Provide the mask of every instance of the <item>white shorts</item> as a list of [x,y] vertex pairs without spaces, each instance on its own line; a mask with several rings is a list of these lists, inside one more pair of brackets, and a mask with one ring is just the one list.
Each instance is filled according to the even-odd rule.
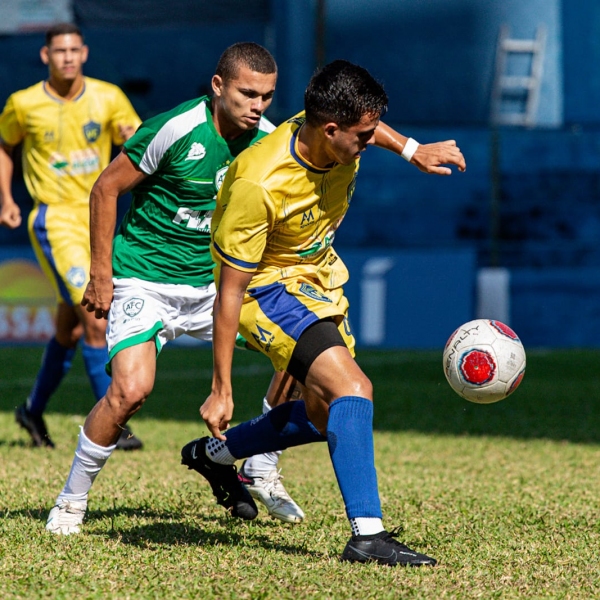
[[214,283],[201,287],[194,287],[189,285],[153,283],[135,278],[114,278],[114,296],[108,316],[107,341],[110,361],[121,350],[147,341],[155,340],[157,355],[167,342],[185,334],[204,341],[212,341],[213,329],[212,313],[216,290]]

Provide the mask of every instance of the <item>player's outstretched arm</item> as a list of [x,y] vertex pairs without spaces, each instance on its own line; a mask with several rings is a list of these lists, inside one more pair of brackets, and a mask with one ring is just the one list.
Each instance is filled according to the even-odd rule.
[[101,174],[92,189],[90,197],[90,235],[91,253],[90,280],[87,286],[81,303],[88,312],[94,312],[97,319],[107,318],[113,295],[112,270],[112,244],[116,223],[118,198],[141,182],[147,176],[122,151]]
[[428,144],[418,144],[414,139],[406,137],[380,121],[374,135],[374,145],[389,150],[398,154],[425,173],[443,175],[449,175],[453,172],[450,167],[443,165],[454,165],[463,173],[466,169],[466,163],[463,155],[454,140],[450,140]]
[[233,399],[231,377],[231,370],[233,355],[238,329],[243,298],[247,287],[254,273],[243,272],[222,263],[220,274],[219,287],[213,309],[213,376],[211,393],[200,409],[200,414],[213,437],[223,440],[227,439],[221,432],[227,429],[233,416]]
[[21,223],[21,214],[19,206],[15,203],[11,192],[13,169],[13,160],[11,150],[9,147],[0,144],[0,224],[8,228],[13,229],[17,228]]

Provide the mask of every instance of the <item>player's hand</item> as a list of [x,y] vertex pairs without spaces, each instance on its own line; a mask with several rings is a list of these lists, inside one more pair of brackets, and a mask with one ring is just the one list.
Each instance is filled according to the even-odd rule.
[[453,172],[449,167],[441,165],[455,165],[463,173],[466,169],[466,163],[463,155],[453,139],[446,141],[428,144],[420,144],[414,154],[410,162],[423,172],[431,174],[445,175],[449,175]]
[[226,395],[218,394],[213,392],[208,397],[200,409],[200,414],[204,421],[212,436],[225,442],[226,438],[221,432],[227,430],[233,415],[234,404],[231,395]]
[[107,319],[109,310],[111,305],[114,293],[114,286],[111,278],[105,279],[91,278],[87,285],[82,299],[81,304],[88,312],[94,312],[97,319]]
[[15,229],[20,226],[22,220],[20,208],[12,199],[5,199],[0,209],[0,225],[4,226],[10,229]]

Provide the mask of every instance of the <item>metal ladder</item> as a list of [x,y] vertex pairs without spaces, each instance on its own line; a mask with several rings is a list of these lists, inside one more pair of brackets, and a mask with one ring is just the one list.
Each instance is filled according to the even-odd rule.
[[[546,29],[544,25],[538,26],[535,39],[511,39],[508,25],[503,25],[500,30],[497,47],[494,83],[491,106],[491,120],[494,125],[535,126],[541,84],[546,38]],[[529,75],[513,75],[508,73],[509,63],[509,59],[517,60],[519,55],[529,58]]]

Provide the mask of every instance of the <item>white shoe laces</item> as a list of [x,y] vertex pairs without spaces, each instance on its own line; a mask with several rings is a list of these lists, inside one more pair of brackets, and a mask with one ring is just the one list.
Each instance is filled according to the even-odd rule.
[[281,474],[281,470],[272,470],[267,477],[260,478],[262,481],[262,486],[276,503],[290,502],[292,499],[281,481],[284,477]]
[[54,530],[67,530],[81,525],[86,511],[86,505],[81,502],[63,500],[53,507],[50,513],[47,525],[47,528]]

